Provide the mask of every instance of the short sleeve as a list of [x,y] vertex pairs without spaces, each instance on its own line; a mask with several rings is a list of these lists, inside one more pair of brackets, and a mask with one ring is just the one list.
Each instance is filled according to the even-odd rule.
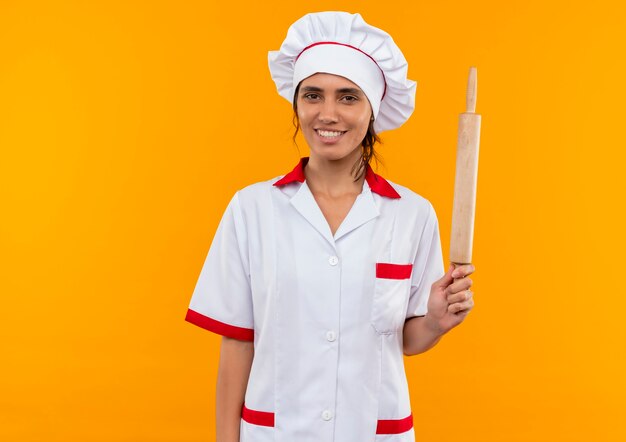
[[252,300],[247,242],[247,235],[237,192],[228,205],[218,226],[195,287],[185,319],[189,322],[220,335],[242,340],[253,341],[254,337]]
[[417,316],[424,316],[427,312],[427,305],[430,293],[431,285],[445,274],[443,262],[439,229],[436,214],[431,204],[429,204],[429,213],[417,249],[412,271],[410,295],[406,316],[407,319]]

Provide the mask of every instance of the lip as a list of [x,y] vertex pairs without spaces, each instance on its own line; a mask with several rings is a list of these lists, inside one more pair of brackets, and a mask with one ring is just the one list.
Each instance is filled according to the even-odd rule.
[[[348,131],[341,131],[334,129],[314,129],[314,130],[316,136],[322,143],[327,144],[334,144],[338,142],[343,136]],[[334,132],[342,132],[339,136],[333,137],[325,137],[321,136],[318,132],[318,130],[322,130],[326,131],[326,130]]]

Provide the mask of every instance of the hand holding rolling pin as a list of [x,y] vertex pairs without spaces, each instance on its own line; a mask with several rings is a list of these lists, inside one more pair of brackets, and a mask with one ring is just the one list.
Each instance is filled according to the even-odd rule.
[[471,290],[472,280],[468,277],[475,269],[471,262],[474,225],[479,143],[481,116],[475,113],[476,99],[476,67],[470,67],[467,95],[467,112],[460,114],[458,134],[455,186],[450,247],[450,258],[451,264],[446,274],[432,285],[428,308],[429,323],[433,329],[443,334],[462,322],[474,305],[473,294]]

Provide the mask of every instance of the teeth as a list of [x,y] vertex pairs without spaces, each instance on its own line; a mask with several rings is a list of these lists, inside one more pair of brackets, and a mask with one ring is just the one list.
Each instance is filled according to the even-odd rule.
[[327,131],[323,131],[319,130],[317,131],[320,136],[327,137],[335,137],[339,136],[344,132]]

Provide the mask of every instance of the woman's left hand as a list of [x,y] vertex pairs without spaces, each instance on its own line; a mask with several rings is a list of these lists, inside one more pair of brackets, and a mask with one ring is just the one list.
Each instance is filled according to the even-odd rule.
[[474,306],[473,293],[470,289],[473,282],[468,276],[476,270],[472,264],[462,265],[455,267],[452,263],[447,273],[439,280],[432,285],[430,296],[428,303],[428,312],[425,318],[430,328],[438,333],[443,334],[460,324],[465,318]]

